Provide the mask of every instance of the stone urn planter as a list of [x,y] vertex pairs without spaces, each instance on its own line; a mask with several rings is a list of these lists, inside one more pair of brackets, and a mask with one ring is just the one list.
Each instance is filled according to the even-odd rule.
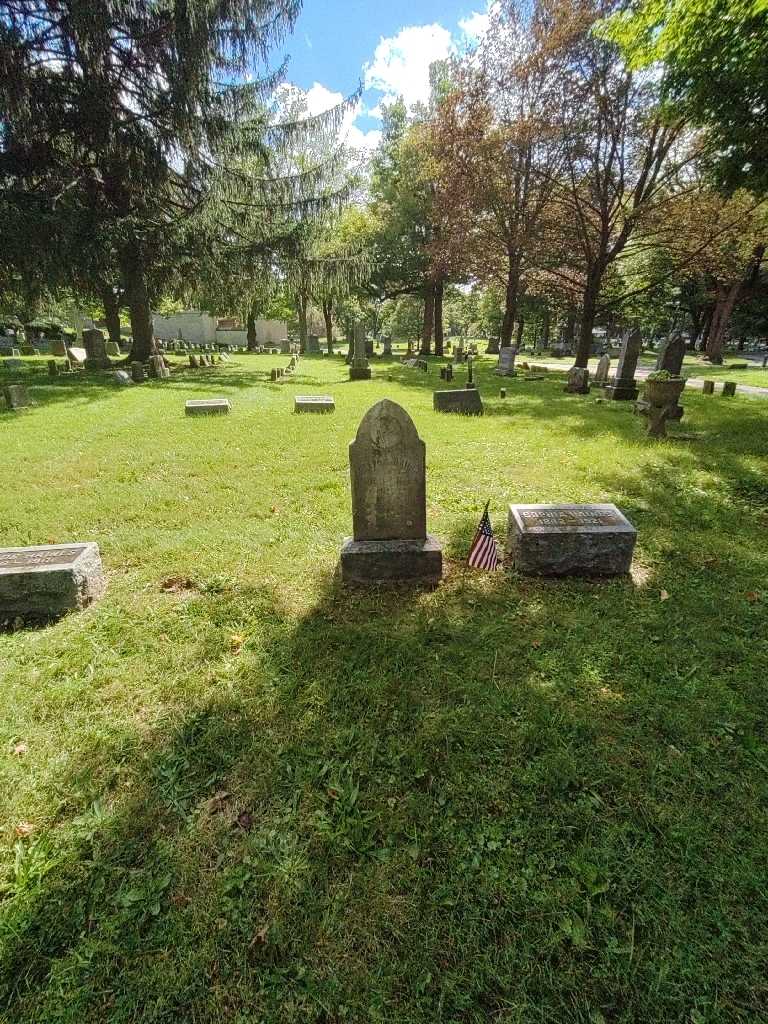
[[661,380],[649,379],[645,381],[645,396],[647,407],[644,411],[648,418],[648,435],[654,437],[666,437],[666,421],[678,406],[678,402],[686,383],[685,379],[679,376]]

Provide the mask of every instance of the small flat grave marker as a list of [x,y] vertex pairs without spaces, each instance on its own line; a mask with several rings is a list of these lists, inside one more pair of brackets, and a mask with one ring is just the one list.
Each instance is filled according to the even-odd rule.
[[476,387],[469,387],[456,389],[437,391],[433,393],[433,408],[435,412],[456,413],[467,415],[482,415],[484,410],[480,394]]
[[189,416],[202,415],[218,415],[227,414],[232,410],[231,402],[225,398],[211,398],[207,399],[197,399],[185,401],[185,414]]
[[103,595],[106,583],[97,543],[83,543],[0,549],[0,615],[39,618],[57,617],[70,610],[83,608]]
[[328,395],[296,395],[294,399],[294,411],[297,413],[325,413],[335,411],[335,403],[333,397]]
[[569,575],[592,576],[625,574],[629,572],[637,534],[636,529],[613,504],[562,505],[548,504],[527,505],[513,504],[509,506],[508,527],[508,548],[511,566],[524,574],[563,576]]

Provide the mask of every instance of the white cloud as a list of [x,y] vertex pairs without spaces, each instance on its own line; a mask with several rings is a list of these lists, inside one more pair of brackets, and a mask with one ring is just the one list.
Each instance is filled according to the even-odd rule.
[[316,116],[336,106],[342,102],[344,97],[342,93],[332,91],[320,83],[315,82],[306,93],[306,99],[308,111],[311,116]]
[[[360,115],[366,112],[362,102],[358,102],[354,107],[345,113],[338,134],[339,141],[345,143],[352,148],[360,150],[370,150],[375,149],[381,139],[382,133],[377,128],[365,132],[354,123]],[[308,115],[316,116],[329,110],[343,102],[344,98],[343,93],[328,89],[323,83],[316,82],[304,93]],[[294,86],[289,86],[291,90],[302,91]]]
[[436,22],[430,25],[404,27],[397,35],[380,39],[372,59],[364,68],[366,86],[384,93],[383,102],[390,102],[402,95],[407,105],[428,101],[430,92],[429,79],[429,67],[432,62],[446,58],[454,51],[451,33]]
[[470,41],[475,42],[480,40],[485,34],[488,28],[490,20],[490,3],[486,12],[474,12],[467,17],[459,20],[458,24],[465,37]]

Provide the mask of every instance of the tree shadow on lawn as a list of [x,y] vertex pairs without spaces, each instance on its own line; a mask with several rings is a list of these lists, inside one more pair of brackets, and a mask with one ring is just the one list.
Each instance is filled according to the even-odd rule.
[[[6,899],[0,1001],[18,1019],[58,1019],[66,1000],[72,1020],[207,1019],[244,1012],[275,1021],[362,1019],[370,1005],[399,1005],[402,1018],[424,1021],[498,1012],[515,1002],[561,1021],[584,1020],[591,1011],[662,1022],[728,999],[757,1013],[763,971],[750,957],[759,946],[759,922],[749,916],[758,856],[749,824],[757,819],[755,713],[722,683],[723,665],[700,664],[717,622],[732,612],[727,588],[669,606],[659,602],[652,569],[644,589],[627,582],[543,581],[473,572],[450,563],[444,585],[432,592],[401,588],[345,589],[334,574],[320,577],[313,606],[296,618],[277,587],[249,585],[194,597],[194,615],[221,631],[220,650],[200,649],[199,670],[215,682],[147,736],[129,726],[99,758],[106,779],[123,773],[120,791],[97,790],[89,751],[50,790],[68,796],[90,778],[90,800],[36,841],[22,843],[14,890]],[[740,548],[721,574],[747,573],[755,553]],[[235,675],[227,675],[233,630],[244,632]],[[674,496],[649,479],[644,497],[671,506]],[[461,522],[449,548],[464,548],[470,523]],[[271,614],[244,631],[244,618],[266,608]],[[632,958],[612,954],[632,944]]]

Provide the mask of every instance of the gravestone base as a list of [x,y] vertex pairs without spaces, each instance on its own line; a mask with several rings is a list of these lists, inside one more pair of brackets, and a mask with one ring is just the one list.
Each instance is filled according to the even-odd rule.
[[513,505],[509,505],[507,546],[510,566],[525,575],[556,576],[607,576],[627,574],[630,570],[637,532],[635,528],[613,504],[566,505]]
[[[673,421],[681,421],[684,415],[684,407],[677,404],[667,412],[666,419]],[[647,415],[650,406],[646,399],[638,399],[634,404],[634,412],[638,415]]]
[[476,387],[469,386],[464,389],[458,389],[438,391],[433,393],[433,408],[435,412],[456,413],[467,415],[482,415],[484,410],[481,397]]
[[344,582],[366,584],[409,582],[436,585],[442,577],[442,547],[435,537],[428,535],[424,540],[374,540],[356,541],[351,538],[345,539],[340,556],[341,574]]
[[56,618],[71,610],[79,610],[101,597],[107,587],[97,543],[83,543],[0,549],[0,617],[18,616],[24,619],[41,620]]
[[371,367],[357,367],[352,364],[349,368],[349,380],[369,380],[372,376]]
[[634,380],[625,380],[621,381],[615,381],[604,388],[606,399],[618,401],[636,401],[639,395],[639,389],[636,385]]

